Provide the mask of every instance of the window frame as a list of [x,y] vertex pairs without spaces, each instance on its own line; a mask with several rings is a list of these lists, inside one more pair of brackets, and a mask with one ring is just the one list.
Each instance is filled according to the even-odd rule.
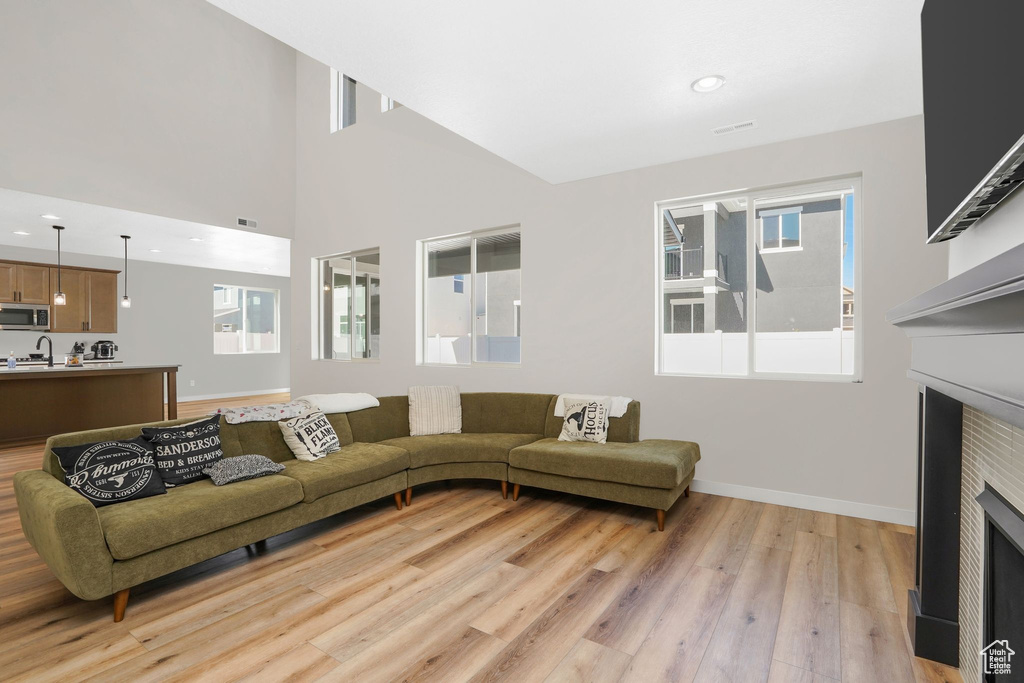
[[[779,210],[777,213],[771,213],[767,215],[779,216],[779,233],[778,242],[779,246],[775,247],[765,247],[764,230],[764,213],[757,219],[758,223],[760,252],[763,254],[780,253],[798,251],[803,250],[802,236],[803,238],[802,227],[803,206]],[[796,213],[798,218],[797,231],[797,244],[794,246],[782,246],[783,236],[782,216]]]
[[[369,248],[316,257],[311,260],[311,267],[314,291],[318,294],[314,299],[314,337],[312,345],[312,360],[317,361],[348,363],[379,363],[383,354],[383,348],[378,357],[355,357],[356,323],[355,309],[356,305],[356,279],[358,275],[354,264],[360,257],[376,254],[382,262],[381,249],[377,247]],[[335,259],[347,259],[350,264],[350,292],[348,310],[348,332],[347,336],[349,341],[348,358],[328,358],[323,356],[323,342],[325,334],[324,305],[327,292],[334,289],[325,289],[324,265]],[[382,283],[380,266],[378,264],[377,281]],[[367,297],[370,294],[369,279],[367,285]],[[364,338],[369,339],[369,334],[365,333]],[[369,320],[367,320],[367,331],[369,328]]]
[[[790,381],[862,383],[864,374],[864,356],[863,303],[853,306],[854,342],[854,370],[852,374],[805,373],[757,371],[756,366],[756,270],[758,249],[767,252],[760,246],[761,232],[760,220],[756,215],[757,203],[767,201],[847,190],[852,190],[856,223],[853,236],[854,264],[853,292],[861,291],[863,286],[865,220],[864,222],[862,175],[858,173],[816,181],[726,191],[659,201],[654,203],[655,255],[654,368],[655,376]],[[716,373],[664,372],[663,340],[665,319],[664,304],[664,252],[663,211],[732,199],[746,200],[746,225],[747,287],[745,294],[747,309],[747,373],[742,375]],[[837,258],[842,269],[846,222],[845,211],[840,209],[841,248]],[[768,249],[767,254],[802,249],[802,242],[800,247]],[[842,297],[840,297],[839,321],[842,328]]]
[[[452,368],[489,367],[520,368],[523,363],[523,352],[521,330],[521,319],[517,316],[515,325],[520,341],[520,357],[519,362],[477,361],[475,313],[477,309],[477,290],[475,286],[477,271],[477,239],[503,234],[518,233],[520,237],[520,259],[522,259],[523,232],[521,224],[512,224],[494,228],[456,233],[417,240],[416,285],[416,339],[415,360],[417,366]],[[426,277],[428,270],[428,245],[437,242],[466,238],[470,239],[470,271],[463,280],[470,284],[470,363],[443,363],[426,361],[427,336],[425,323],[427,314]],[[521,312],[522,290],[522,283],[520,279],[520,296],[515,301]],[[520,274],[524,271],[520,260]]]
[[[242,351],[226,352],[217,350],[215,337],[213,351],[215,356],[230,356],[276,354],[281,353],[281,337],[282,333],[280,312],[281,306],[280,290],[270,287],[233,285],[214,282],[213,286],[215,291],[218,287],[226,289],[231,288],[239,291],[240,309],[242,316],[241,328],[242,332]],[[246,350],[246,325],[248,318],[248,313],[246,303],[246,296],[248,292],[263,292],[274,295],[275,306],[274,310],[275,348],[271,350]],[[213,320],[216,324],[216,314]]]

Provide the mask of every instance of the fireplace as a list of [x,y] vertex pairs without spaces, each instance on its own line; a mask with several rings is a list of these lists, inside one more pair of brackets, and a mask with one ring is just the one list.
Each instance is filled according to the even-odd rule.
[[1016,652],[1012,649],[1024,647],[1024,515],[990,486],[986,485],[985,489],[976,499],[985,512],[984,572],[982,618],[986,648],[992,648],[983,659],[985,681],[1024,681],[1024,649],[1016,663],[1012,661]]
[[[918,458],[918,515],[917,582],[909,594],[908,627],[916,655],[960,667],[964,681],[1024,681],[1024,521],[1024,338],[1024,245],[1019,245],[890,311],[887,319],[905,332],[912,342],[909,377],[922,387],[920,438]],[[987,675],[984,667],[1001,656],[1011,659],[1011,674]]]

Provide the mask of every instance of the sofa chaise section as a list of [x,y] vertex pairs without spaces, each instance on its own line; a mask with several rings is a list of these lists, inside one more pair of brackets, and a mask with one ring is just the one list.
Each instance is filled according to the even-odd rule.
[[664,514],[681,495],[687,495],[700,455],[699,446],[691,441],[653,440],[599,444],[586,442],[562,442],[552,437],[513,449],[510,454],[509,479],[514,485],[513,499],[517,499],[521,485],[532,486],[652,508],[656,510],[659,530],[664,530]]

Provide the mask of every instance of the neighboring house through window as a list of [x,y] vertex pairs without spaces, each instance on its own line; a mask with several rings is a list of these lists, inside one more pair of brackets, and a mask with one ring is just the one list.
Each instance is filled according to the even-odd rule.
[[853,295],[860,285],[857,258],[860,230],[853,230],[860,185],[858,178],[767,190],[718,195],[658,203],[657,243],[661,271],[659,279],[657,373],[678,374],[857,380],[860,375],[860,328]]
[[417,292],[419,307],[417,361],[424,364],[465,365],[475,363],[519,363],[521,355],[520,319],[521,283],[521,235],[518,226],[418,241],[421,275]]
[[214,343],[214,354],[232,354],[275,353],[280,352],[280,290],[216,284],[213,291]]

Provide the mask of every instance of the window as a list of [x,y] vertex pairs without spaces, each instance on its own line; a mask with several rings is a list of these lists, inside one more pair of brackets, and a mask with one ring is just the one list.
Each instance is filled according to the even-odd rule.
[[429,364],[464,365],[475,363],[519,363],[521,356],[521,262],[521,238],[518,226],[421,241],[419,245],[421,276],[418,297],[420,306],[418,362]]
[[279,290],[223,285],[214,285],[214,354],[276,353],[280,352],[280,313],[279,309],[280,299]]
[[334,133],[356,123],[356,81],[332,68],[330,72],[330,132]]
[[861,374],[861,342],[860,309],[853,304],[861,283],[858,265],[859,231],[854,229],[859,207],[859,178],[785,188],[720,195],[658,203],[657,210],[658,297],[657,372],[661,374],[736,376],[775,378],[858,380]]
[[380,259],[379,248],[357,252],[350,252],[316,259],[318,278],[316,287],[319,311],[317,358],[331,360],[376,359],[380,358]]
[[761,229],[761,251],[795,249],[800,248],[802,206],[773,209],[765,209],[758,212],[758,218]]

